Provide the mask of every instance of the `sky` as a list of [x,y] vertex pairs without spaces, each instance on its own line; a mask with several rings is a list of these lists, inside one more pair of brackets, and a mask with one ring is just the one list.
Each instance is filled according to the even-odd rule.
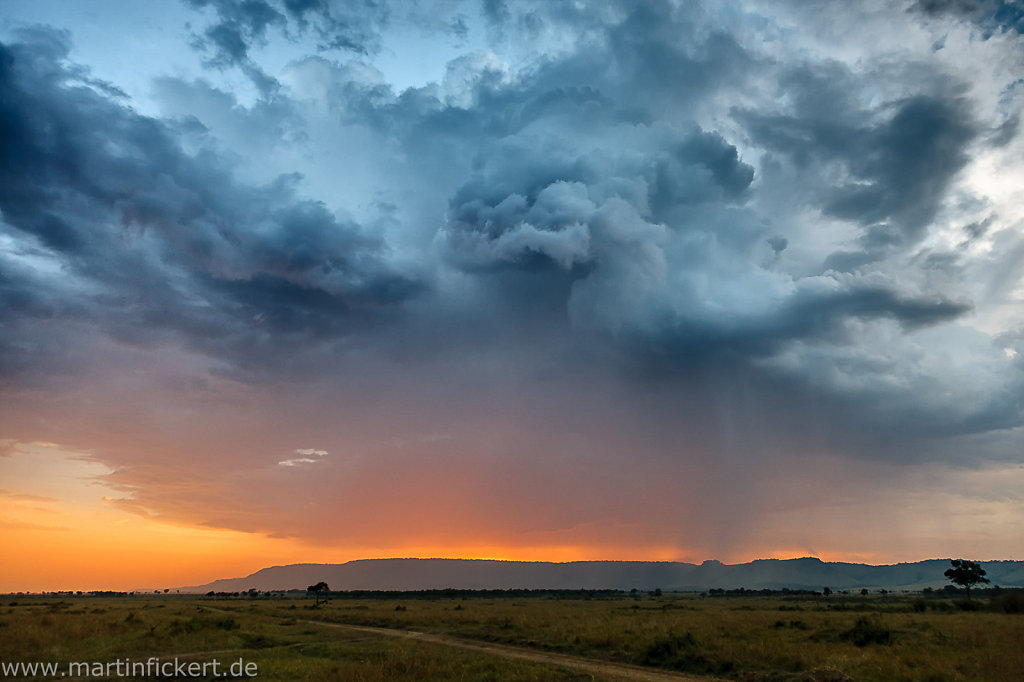
[[0,6],[0,544],[0,591],[190,586],[279,564],[387,557],[721,561],[808,556],[879,564],[935,558],[1024,559],[1024,137],[1024,5],[1002,0],[576,0],[181,0],[5,0]]

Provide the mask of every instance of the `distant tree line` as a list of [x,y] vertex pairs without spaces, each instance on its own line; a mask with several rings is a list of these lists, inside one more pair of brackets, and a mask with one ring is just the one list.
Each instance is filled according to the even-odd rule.
[[[322,593],[332,599],[398,599],[481,598],[549,597],[570,599],[607,598],[625,596],[626,592],[622,590],[609,589],[461,589],[448,588],[448,589],[402,590],[328,590]],[[309,588],[305,590],[290,590],[291,593],[312,592]]]
[[[828,596],[834,593],[830,588],[826,587],[822,591],[818,591],[807,589],[793,589],[789,588],[773,589],[766,588],[758,589],[751,589],[741,587],[728,589],[718,588],[713,588],[707,591],[706,594],[713,597],[734,596],[800,596],[815,597]],[[840,594],[848,594],[848,592],[844,591]]]

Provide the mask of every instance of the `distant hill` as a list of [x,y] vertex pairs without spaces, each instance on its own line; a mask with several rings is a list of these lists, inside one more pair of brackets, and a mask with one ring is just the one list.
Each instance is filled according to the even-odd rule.
[[[784,588],[820,590],[826,585],[835,590],[867,588],[871,589],[914,590],[930,586],[938,588],[948,584],[942,575],[950,560],[940,559],[880,566],[853,563],[823,562],[815,557],[785,560],[767,559],[732,565],[710,560],[699,565],[675,562],[587,561],[562,563],[448,559],[378,559],[353,561],[341,564],[297,564],[265,568],[243,578],[222,579],[203,585],[179,588],[183,592],[302,589],[323,580],[334,590],[514,589],[620,589],[700,591],[716,588],[780,589]],[[1024,561],[991,561],[982,563],[993,585],[1024,587]]]

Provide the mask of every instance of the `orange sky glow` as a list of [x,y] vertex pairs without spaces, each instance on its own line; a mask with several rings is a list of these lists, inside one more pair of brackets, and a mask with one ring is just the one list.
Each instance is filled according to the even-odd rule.
[[[577,543],[530,544],[529,536],[506,531],[494,539],[460,533],[458,514],[438,517],[435,522],[448,528],[433,541],[428,534],[417,537],[397,537],[389,544],[318,543],[307,538],[272,537],[265,533],[203,527],[173,520],[150,518],[115,502],[117,493],[104,483],[105,467],[80,453],[67,452],[50,443],[25,444],[0,460],[0,473],[9,489],[0,490],[0,537],[6,554],[0,578],[0,591],[105,590],[162,589],[204,584],[218,578],[241,577],[267,566],[295,563],[338,563],[357,559],[393,557],[476,558],[535,561],[616,560],[683,561],[698,563],[711,557],[734,564],[759,558],[792,558],[812,555],[827,561],[851,561],[880,564],[931,558],[927,525],[922,522],[920,543],[878,543],[871,518],[858,539],[855,528],[830,545],[831,523],[841,523],[841,519],[818,518],[815,535],[820,535],[821,545],[764,544],[750,538],[743,547],[724,552],[713,546],[689,547],[630,540],[631,529],[575,530],[563,536],[579,538]],[[1019,514],[1022,509],[991,503],[983,506],[961,505],[959,523],[968,526],[999,514]],[[975,552],[994,539],[981,531],[978,544],[961,548]],[[763,528],[774,537],[786,537],[783,528]],[[988,474],[1024,478],[1020,470]],[[800,522],[783,514],[779,524]],[[807,537],[807,518],[797,536]],[[922,510],[920,522],[934,515]],[[866,507],[841,513],[865,513]],[[857,552],[858,545],[872,550]]]

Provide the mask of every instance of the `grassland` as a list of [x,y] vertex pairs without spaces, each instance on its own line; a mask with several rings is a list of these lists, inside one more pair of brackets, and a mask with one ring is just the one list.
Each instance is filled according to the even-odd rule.
[[256,662],[261,680],[578,680],[596,678],[561,666],[518,660],[426,642],[330,627],[321,623],[351,624],[416,631],[607,661],[746,681],[825,680],[952,682],[1024,680],[1024,616],[987,610],[961,611],[941,602],[891,596],[804,598],[674,595],[591,599],[521,598],[336,598],[318,608],[301,599],[214,599],[171,595],[121,598],[11,598],[0,610],[0,661],[95,661],[169,659]]

